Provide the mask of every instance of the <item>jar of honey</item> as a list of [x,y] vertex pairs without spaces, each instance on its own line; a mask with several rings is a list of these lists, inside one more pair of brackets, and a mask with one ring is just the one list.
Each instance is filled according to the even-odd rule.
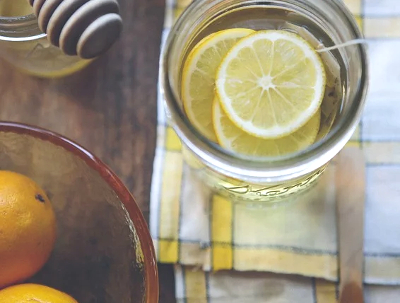
[[40,30],[36,16],[33,13],[33,9],[26,0],[0,0],[0,57],[18,69],[25,73],[36,76],[46,78],[56,78],[69,75],[82,69],[88,65],[92,60],[85,60],[77,56],[68,56],[59,48],[51,44],[48,40],[46,34]]

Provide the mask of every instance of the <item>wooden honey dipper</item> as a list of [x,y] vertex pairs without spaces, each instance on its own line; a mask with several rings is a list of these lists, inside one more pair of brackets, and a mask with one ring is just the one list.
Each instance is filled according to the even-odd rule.
[[60,48],[65,54],[73,56],[76,55],[84,59],[91,59],[96,57],[107,51],[119,37],[122,30],[122,20],[119,14],[119,6],[117,0],[28,0],[29,4],[33,7],[34,14],[36,15],[40,29],[46,34],[51,44]]

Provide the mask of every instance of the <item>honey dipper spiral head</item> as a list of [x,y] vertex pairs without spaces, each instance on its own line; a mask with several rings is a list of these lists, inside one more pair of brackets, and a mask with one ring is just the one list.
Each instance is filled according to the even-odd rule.
[[64,53],[71,56],[77,55],[84,59],[89,59],[97,57],[108,50],[119,37],[122,30],[122,20],[119,14],[119,6],[117,0],[28,0],[33,9],[34,13],[37,17],[39,26],[42,31],[47,34],[49,41],[54,45],[61,48]]

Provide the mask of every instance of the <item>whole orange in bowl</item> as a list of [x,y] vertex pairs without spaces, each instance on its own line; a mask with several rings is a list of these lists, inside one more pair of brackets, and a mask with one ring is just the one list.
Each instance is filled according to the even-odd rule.
[[4,289],[0,291],[0,303],[14,303],[31,302],[66,303],[79,303],[69,295],[63,292],[53,288],[46,286],[38,284],[29,283],[27,284],[23,284],[11,286]]
[[56,220],[52,205],[46,194],[34,181],[23,175],[8,171],[0,171],[0,285],[0,289],[4,287],[24,280],[31,277],[39,271],[47,261],[54,247],[56,236]]
[[77,301],[67,294],[58,290],[43,285],[35,284],[22,284],[8,287],[0,291],[0,303],[14,303],[35,302],[58,303],[78,303]]

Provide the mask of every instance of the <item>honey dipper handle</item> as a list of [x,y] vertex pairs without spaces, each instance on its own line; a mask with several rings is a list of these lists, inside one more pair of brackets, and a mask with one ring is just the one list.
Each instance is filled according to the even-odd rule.
[[33,8],[34,13],[37,17],[40,29],[46,34],[50,43],[59,48],[66,54],[72,56],[77,55],[84,59],[92,59],[106,52],[118,39],[122,31],[122,19],[119,14],[119,6],[117,0],[27,0]]
[[338,156],[338,162],[336,168],[336,192],[337,206],[339,257],[339,262],[340,284],[339,289],[340,293],[339,298],[339,303],[364,303],[363,290],[363,268],[364,256],[363,252],[364,242],[364,225],[365,203],[365,160],[364,155],[361,149],[353,147],[345,147]]

